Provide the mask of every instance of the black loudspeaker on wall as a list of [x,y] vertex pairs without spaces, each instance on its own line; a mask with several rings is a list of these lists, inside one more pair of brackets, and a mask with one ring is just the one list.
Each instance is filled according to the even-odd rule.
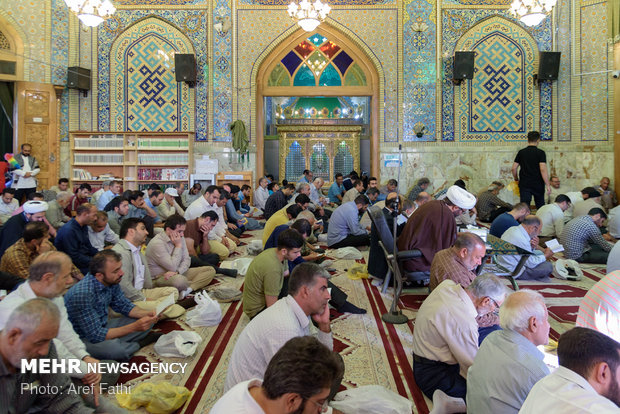
[[561,52],[541,51],[539,56],[539,60],[538,81],[549,81],[558,79],[559,68],[561,55]]
[[195,55],[191,54],[175,54],[175,74],[177,82],[181,82],[196,83],[196,64]]
[[68,67],[67,78],[67,89],[76,89],[84,91],[87,91],[91,89],[91,71],[88,69],[80,67]]
[[453,80],[473,79],[474,69],[474,60],[475,52],[471,51],[456,51],[454,56],[453,75]]

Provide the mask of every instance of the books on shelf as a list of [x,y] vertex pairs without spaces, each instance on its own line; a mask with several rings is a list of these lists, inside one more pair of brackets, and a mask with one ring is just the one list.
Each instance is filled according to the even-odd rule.
[[83,169],[79,169],[75,168],[77,169],[73,169],[73,179],[76,180],[92,180],[92,176],[91,173]]
[[74,137],[74,147],[77,149],[81,149],[98,148],[102,149],[109,148],[122,148],[124,144],[124,140],[122,135],[106,135],[102,136],[96,135],[91,135],[88,137]]
[[74,164],[123,164],[123,153],[116,154],[104,153],[74,153]]
[[189,140],[186,138],[138,138],[137,142],[138,148],[149,149],[187,149],[189,145]]
[[138,180],[181,180],[186,181],[189,177],[189,170],[186,168],[138,168]]
[[151,165],[155,164],[162,165],[181,165],[188,164],[188,153],[157,153],[153,154],[149,153],[150,154],[138,154],[138,165]]

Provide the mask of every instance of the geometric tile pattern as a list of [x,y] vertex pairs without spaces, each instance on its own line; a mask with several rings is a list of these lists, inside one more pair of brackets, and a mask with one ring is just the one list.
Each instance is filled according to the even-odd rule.
[[[329,0],[329,4],[332,6],[336,5],[337,6],[342,5],[347,6],[362,6],[366,5],[370,6],[374,5],[391,4],[396,2],[396,0]],[[239,0],[239,4],[250,5],[273,6],[282,6],[287,5],[292,1],[288,0]]]
[[110,53],[112,57],[110,77],[111,81],[111,124],[114,130],[141,131],[188,131],[193,127],[192,116],[193,90],[184,82],[176,83],[174,71],[174,53],[193,54],[193,49],[189,40],[173,26],[158,19],[149,18],[128,28],[113,44]]
[[[213,80],[212,84],[213,88],[213,141],[229,141],[233,139],[228,128],[233,116],[232,103],[233,96],[232,89],[232,61],[233,57],[232,48],[232,40],[233,30],[229,30],[225,33],[221,33],[213,28],[212,33],[213,42],[212,73]],[[214,16],[220,19],[231,21],[232,16],[232,12],[229,0],[218,0],[214,2]]]
[[457,141],[472,142],[505,141],[522,140],[534,126],[537,104],[537,96],[534,89],[533,77],[535,64],[537,60],[537,47],[533,38],[519,26],[502,18],[495,17],[481,22],[464,34],[456,45],[456,50],[475,51],[474,79],[461,83],[455,98],[455,129]]
[[68,8],[63,0],[52,0],[51,3],[51,60],[52,64],[51,73],[51,84],[66,84],[67,70],[69,60],[68,56],[69,46],[69,27],[68,29],[69,13]]
[[556,128],[558,141],[571,141],[571,77],[572,41],[571,24],[572,2],[569,0],[559,0],[556,6],[559,18],[557,22],[558,27],[557,44],[557,50],[562,52],[561,61],[558,79],[556,83],[557,103],[556,109],[557,119]]
[[[207,80],[207,16],[205,10],[179,9],[125,10],[121,9],[99,26],[97,33],[98,75],[97,85],[98,89],[98,129],[102,131],[119,130],[119,125],[127,125],[136,119],[136,114],[130,120],[126,106],[131,98],[127,84],[127,78],[123,76],[121,68],[127,65],[132,44],[151,34],[159,33],[164,40],[159,41],[159,45],[169,44],[171,48],[181,53],[194,53],[196,57],[197,77],[196,87],[188,89],[186,96],[182,89],[180,95],[175,91],[177,105],[181,105],[179,117],[176,122],[180,130],[196,130],[196,140],[206,140],[208,135],[207,102],[208,93]],[[141,125],[151,124],[150,128],[162,113],[155,115],[157,103],[149,107],[150,115],[142,114]],[[156,68],[154,56],[143,75],[138,70],[132,75],[144,80],[148,71],[153,72]],[[141,86],[149,91],[151,98],[156,89],[149,89],[146,84]],[[167,87],[176,88],[174,78]],[[161,75],[151,75],[152,80],[158,77],[161,81]],[[168,63],[172,68],[175,62],[172,58]],[[126,118],[119,122],[120,113]],[[172,116],[166,108],[166,116]],[[164,55],[166,50],[160,49]]]

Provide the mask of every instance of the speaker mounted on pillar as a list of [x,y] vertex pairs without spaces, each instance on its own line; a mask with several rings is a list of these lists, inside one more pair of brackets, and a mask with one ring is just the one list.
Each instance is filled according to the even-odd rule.
[[465,79],[473,79],[474,73],[474,64],[475,52],[471,51],[456,51],[454,56],[453,73],[453,83],[458,85]]
[[67,89],[75,89],[79,90],[83,92],[84,96],[87,96],[87,91],[91,90],[91,73],[90,69],[79,67],[68,67],[67,74]]
[[175,76],[177,82],[184,82],[188,83],[191,87],[195,85],[197,79],[196,60],[194,54],[174,54],[175,62]]
[[541,51],[539,57],[539,66],[538,73],[535,77],[535,82],[546,81],[553,81],[558,79],[560,62],[561,56],[561,52],[547,51]]

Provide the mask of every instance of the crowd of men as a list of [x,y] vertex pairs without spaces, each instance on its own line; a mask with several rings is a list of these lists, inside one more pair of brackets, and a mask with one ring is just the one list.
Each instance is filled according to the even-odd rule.
[[[620,405],[620,304],[620,251],[614,243],[620,236],[620,216],[615,195],[607,178],[578,192],[561,191],[558,176],[549,176],[538,133],[530,133],[528,147],[517,153],[512,172],[519,186],[521,202],[513,206],[500,198],[503,183],[495,182],[475,195],[468,191],[462,179],[431,194],[432,182],[424,176],[403,196],[394,178],[381,187],[375,177],[336,174],[329,188],[323,188],[326,178],[306,169],[297,183],[277,183],[271,175],[260,179],[251,203],[252,187],[233,185],[184,188],[183,183],[164,188],[154,183],[143,191],[122,190],[120,181],[105,182],[94,194],[89,183],[70,190],[67,178],[45,192],[36,192],[37,163],[28,144],[22,145],[20,185],[3,190],[0,205],[0,288],[11,292],[0,300],[0,384],[6,391],[0,395],[0,407],[10,407],[10,412],[126,412],[95,393],[22,393],[18,385],[23,382],[53,385],[63,391],[75,383],[102,390],[119,380],[115,375],[94,373],[76,377],[20,372],[20,359],[74,358],[84,365],[128,361],[139,349],[156,341],[162,335],[152,328],[159,320],[178,318],[194,305],[193,294],[209,285],[217,274],[236,278],[237,272],[218,265],[236,253],[243,232],[263,228],[263,251],[253,259],[245,275],[242,302],[249,321],[233,345],[223,396],[213,407],[212,413],[270,413],[322,412],[339,389],[346,365],[334,349],[329,307],[341,313],[363,314],[367,311],[348,301],[347,294],[330,281],[330,275],[321,264],[325,258],[321,242],[331,249],[370,246],[368,269],[373,278],[384,279],[388,272],[380,228],[388,229],[399,251],[418,251],[400,264],[405,279],[431,291],[418,310],[412,341],[414,378],[420,389],[442,413],[618,412]],[[564,248],[564,256],[577,262],[607,264],[608,274],[584,296],[575,327],[560,336],[557,350],[560,368],[551,372],[537,346],[548,344],[550,329],[545,301],[539,293],[525,289],[509,294],[503,281],[491,273],[476,274],[486,256],[486,242],[476,234],[458,230],[476,222],[490,223],[489,233],[528,252],[516,279],[546,281],[553,271],[552,252],[544,243],[556,237]],[[519,255],[498,255],[498,264],[512,272],[520,261]],[[172,296],[174,304],[157,313],[158,305]]]

